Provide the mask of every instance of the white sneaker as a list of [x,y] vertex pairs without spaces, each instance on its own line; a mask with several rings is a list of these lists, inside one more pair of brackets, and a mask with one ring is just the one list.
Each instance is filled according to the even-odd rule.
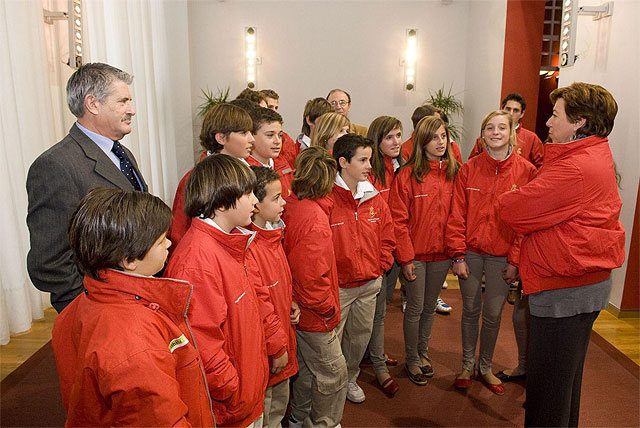
[[290,416],[288,422],[288,424],[289,428],[302,428],[303,423],[302,421],[298,421],[292,416]]
[[442,285],[442,289],[446,289],[448,288],[448,284],[446,280],[445,280]]
[[360,386],[356,382],[348,381],[347,386],[347,399],[354,403],[361,403],[365,401],[365,396],[364,392]]
[[449,313],[452,311],[452,307],[447,304],[440,298],[438,298],[437,302],[436,311],[439,313]]

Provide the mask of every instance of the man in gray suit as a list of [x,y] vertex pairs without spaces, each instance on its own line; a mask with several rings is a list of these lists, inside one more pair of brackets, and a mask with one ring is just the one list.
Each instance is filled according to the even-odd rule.
[[78,295],[83,291],[83,276],[73,259],[67,234],[68,220],[80,200],[90,189],[103,186],[131,190],[147,191],[147,186],[131,152],[119,144],[119,140],[131,132],[131,120],[135,113],[131,103],[129,87],[133,80],[132,76],[108,64],[94,63],[81,66],[69,79],[66,90],[68,106],[77,119],[66,137],[38,157],[30,167],[27,178],[28,207],[27,222],[30,234],[30,250],[27,257],[27,268],[33,284],[40,290],[50,292],[52,305],[59,313]]

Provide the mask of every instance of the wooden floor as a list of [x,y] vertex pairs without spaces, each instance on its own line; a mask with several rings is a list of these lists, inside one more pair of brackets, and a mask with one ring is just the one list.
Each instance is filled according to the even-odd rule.
[[[41,320],[34,321],[29,332],[18,335],[12,337],[10,343],[4,346],[0,346],[0,380],[4,378],[33,354],[43,345],[51,339],[51,331],[56,315],[55,309],[50,308],[45,311],[45,317]],[[617,318],[607,311],[602,311],[595,323],[593,330],[640,366],[640,318]],[[459,289],[457,278],[449,274],[447,281],[451,289]]]

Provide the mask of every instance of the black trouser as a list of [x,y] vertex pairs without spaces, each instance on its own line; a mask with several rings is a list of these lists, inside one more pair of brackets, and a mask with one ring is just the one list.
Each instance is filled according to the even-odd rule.
[[528,352],[525,423],[527,427],[578,427],[582,375],[585,358],[593,324],[600,311],[596,311],[563,318],[555,318],[530,316],[530,331]]

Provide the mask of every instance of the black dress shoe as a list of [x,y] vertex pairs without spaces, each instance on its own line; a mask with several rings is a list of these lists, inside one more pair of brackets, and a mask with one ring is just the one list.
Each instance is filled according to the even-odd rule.
[[428,378],[433,377],[434,373],[434,370],[432,366],[430,365],[425,365],[420,367],[421,372]]
[[524,379],[526,379],[526,373],[524,374],[514,376],[510,375],[507,375],[503,370],[499,372],[494,375],[503,382],[510,382],[519,380]]
[[405,369],[407,374],[410,381],[417,385],[422,386],[426,385],[428,381],[426,376],[422,373],[414,374],[410,371],[407,364],[405,364]]

